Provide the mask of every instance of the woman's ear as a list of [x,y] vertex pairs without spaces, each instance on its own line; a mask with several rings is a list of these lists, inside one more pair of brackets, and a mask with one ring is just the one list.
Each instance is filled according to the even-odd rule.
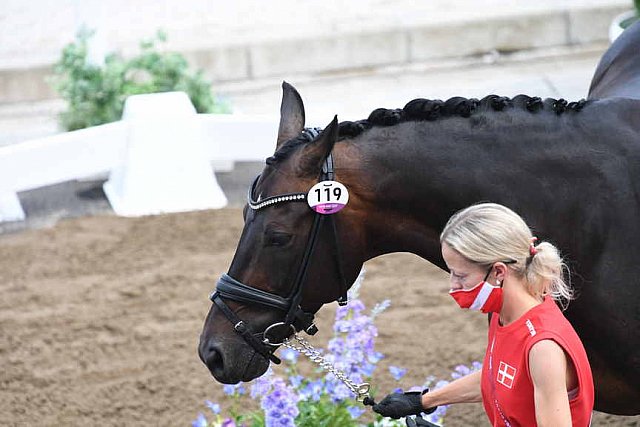
[[497,281],[503,282],[507,274],[508,269],[507,265],[501,262],[497,262],[494,266],[493,271]]

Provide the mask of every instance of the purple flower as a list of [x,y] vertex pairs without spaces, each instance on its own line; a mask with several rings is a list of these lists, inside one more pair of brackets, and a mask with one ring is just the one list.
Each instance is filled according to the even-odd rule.
[[295,426],[294,422],[295,418],[299,413],[297,406],[300,397],[294,391],[282,378],[275,377],[272,382],[273,388],[271,392],[264,396],[261,402],[261,406],[265,414],[265,427],[280,427]]
[[351,416],[352,419],[356,419],[360,417],[365,411],[365,409],[361,407],[354,406],[350,406],[346,408],[348,409],[347,410]]
[[355,314],[358,314],[365,309],[365,306],[361,300],[357,299],[351,299],[346,307],[350,310]]
[[320,398],[323,391],[323,380],[318,380],[316,381],[312,381],[305,385],[305,387],[299,392],[300,396],[303,400],[307,400],[318,401]]
[[280,355],[281,359],[291,363],[296,363],[298,355],[298,352],[292,349],[286,348],[280,351]]
[[270,367],[263,375],[252,382],[250,389],[250,396],[253,398],[261,397],[267,394],[271,390],[274,377],[273,376],[273,372]]
[[398,381],[407,373],[407,369],[401,368],[394,366],[389,366],[389,371],[395,380]]
[[451,374],[452,379],[457,379],[465,376],[482,369],[482,363],[475,361],[470,365],[472,366],[460,365],[456,366]]
[[229,418],[227,419],[226,419],[222,422],[221,427],[236,427],[235,421],[233,419]]
[[449,405],[441,405],[437,407],[437,408],[433,413],[429,414],[424,417],[427,421],[434,423],[441,423],[447,411]]
[[361,371],[362,375],[366,377],[371,377],[376,367],[377,366],[373,363],[366,363],[362,366]]
[[208,400],[206,400],[205,403],[213,413],[213,414],[217,415],[220,413],[221,409],[220,405],[216,403],[214,403]]
[[367,355],[368,361],[375,364],[381,360],[385,357],[382,353],[378,352],[372,352]]
[[459,365],[454,368],[454,372],[452,372],[451,376],[453,379],[457,379],[465,376],[471,373],[471,369],[465,365]]
[[225,385],[223,386],[223,390],[225,394],[231,396],[238,395],[238,396],[242,395],[246,393],[246,391],[243,384],[242,383],[238,383],[234,385]]
[[304,378],[302,375],[294,375],[289,377],[289,381],[292,387],[293,387],[296,389],[298,389],[301,385]]
[[371,318],[374,319],[384,311],[390,306],[391,302],[389,299],[387,299],[375,305],[371,312]]
[[327,381],[327,386],[326,391],[330,394],[331,398],[334,403],[350,399],[354,394],[340,381],[336,378],[331,375],[333,381]]
[[199,413],[197,419],[192,422],[192,427],[207,427],[208,423],[204,415],[205,414]]

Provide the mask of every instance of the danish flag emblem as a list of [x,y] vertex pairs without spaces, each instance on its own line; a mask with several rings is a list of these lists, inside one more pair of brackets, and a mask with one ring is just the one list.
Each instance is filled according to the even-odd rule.
[[496,380],[499,383],[510,389],[512,388],[514,379],[516,374],[516,369],[513,367],[501,361],[499,367]]

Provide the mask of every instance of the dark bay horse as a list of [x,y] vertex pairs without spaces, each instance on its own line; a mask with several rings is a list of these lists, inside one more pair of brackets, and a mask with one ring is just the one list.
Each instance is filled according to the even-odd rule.
[[[622,415],[640,414],[640,285],[640,167],[640,25],[633,26],[610,48],[597,68],[587,101],[573,102],[520,95],[510,99],[493,95],[478,100],[456,97],[444,102],[418,99],[397,110],[376,109],[365,121],[340,123],[335,119],[319,134],[304,129],[304,107],[298,92],[284,82],[279,133],[275,152],[252,187],[244,213],[245,226],[229,271],[220,281],[200,339],[199,354],[217,380],[228,384],[260,377],[275,357],[272,350],[261,348],[264,329],[283,321],[299,329],[308,329],[310,322],[304,316],[312,315],[324,304],[338,299],[355,279],[365,260],[391,252],[411,252],[445,269],[440,253],[439,234],[449,217],[457,210],[483,200],[504,204],[522,215],[540,238],[556,242],[568,261],[579,297],[570,304],[566,314],[584,341],[594,373],[597,410]],[[306,203],[297,203],[319,180],[333,177],[348,188],[349,200],[345,208],[318,225],[315,214]],[[401,284],[393,284],[392,292],[402,293]],[[284,336],[292,332],[285,326]]]

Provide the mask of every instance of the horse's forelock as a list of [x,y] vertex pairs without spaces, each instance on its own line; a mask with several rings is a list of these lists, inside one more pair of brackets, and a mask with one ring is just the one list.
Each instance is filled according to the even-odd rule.
[[272,156],[266,159],[266,165],[275,165],[280,161],[285,159],[294,151],[300,146],[307,143],[311,142],[314,138],[311,134],[304,132],[297,136],[287,141],[283,144],[280,147]]

